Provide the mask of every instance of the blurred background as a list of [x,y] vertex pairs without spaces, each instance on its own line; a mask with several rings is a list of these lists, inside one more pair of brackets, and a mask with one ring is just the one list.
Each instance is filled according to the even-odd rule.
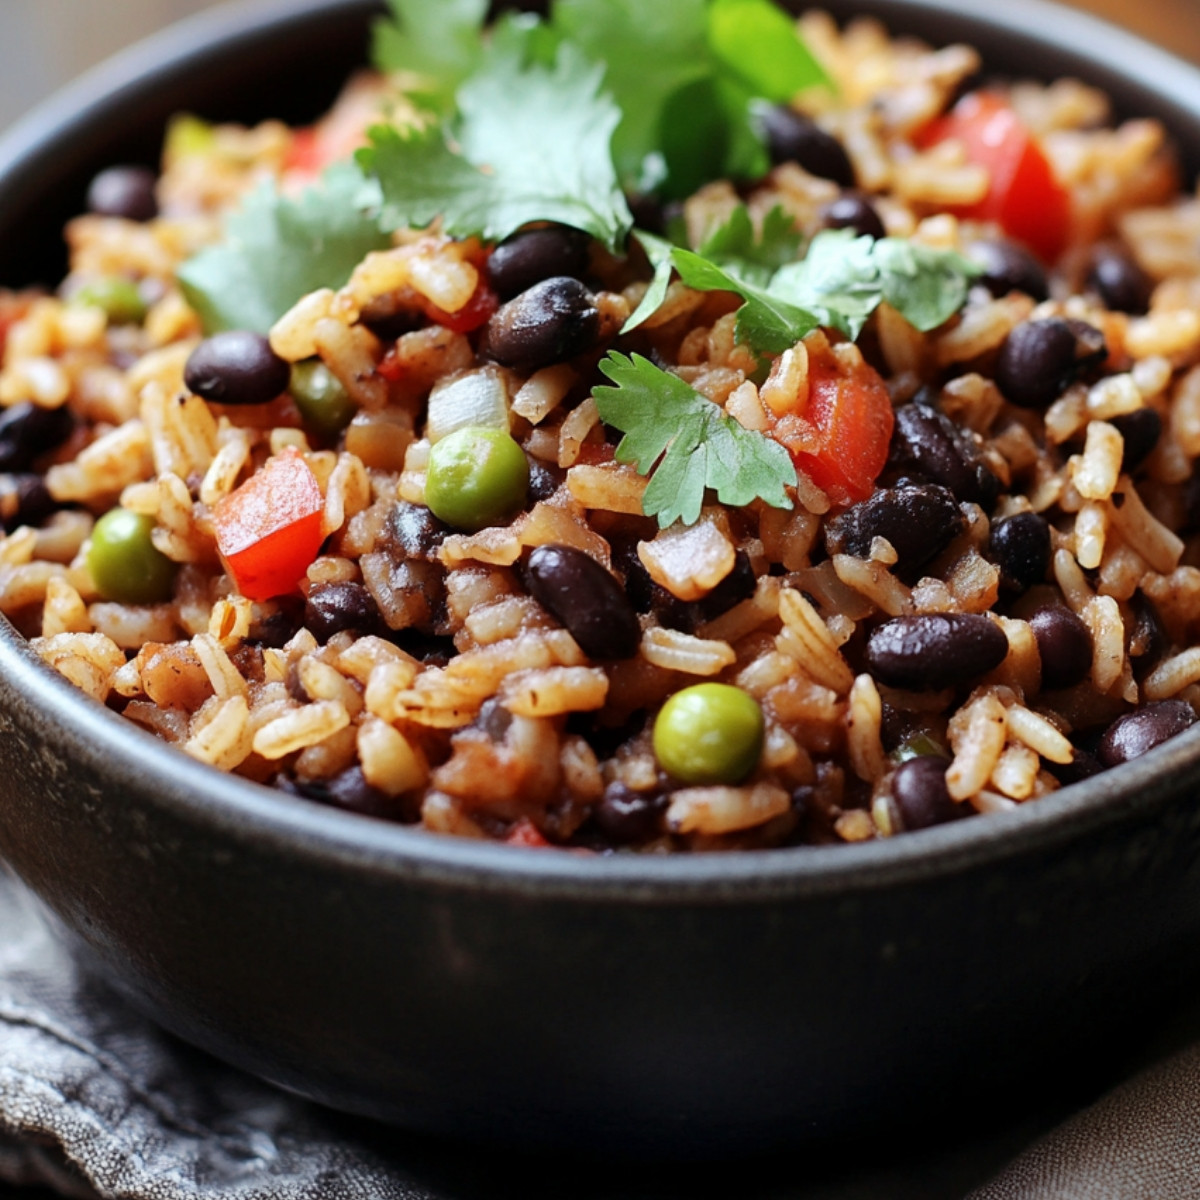
[[[42,97],[110,53],[167,24],[214,5],[217,0],[0,0],[0,128],[6,125]],[[1088,9],[1132,29],[1180,54],[1200,63],[1200,0],[1072,0],[1075,7]],[[996,0],[959,0],[962,10],[983,9]]]

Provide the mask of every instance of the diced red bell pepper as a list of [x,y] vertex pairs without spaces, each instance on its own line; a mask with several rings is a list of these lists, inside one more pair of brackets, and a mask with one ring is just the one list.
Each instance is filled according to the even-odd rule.
[[965,95],[949,113],[927,125],[917,142],[925,149],[950,138],[962,143],[968,161],[987,168],[991,181],[987,194],[979,203],[950,210],[964,218],[997,222],[1009,236],[1027,245],[1048,263],[1059,258],[1069,239],[1071,219],[1071,196],[1059,181],[1040,146],[1002,95],[982,90]]
[[810,354],[808,369],[808,397],[802,411],[781,416],[768,433],[788,449],[798,469],[826,493],[835,506],[846,506],[869,498],[876,481],[887,461],[894,417],[890,395],[880,375],[864,361],[848,372],[832,354]]
[[294,591],[316,557],[323,540],[322,525],[323,498],[316,478],[299,452],[290,447],[274,457],[242,485],[219,502],[213,514],[218,550],[241,595],[257,602]]

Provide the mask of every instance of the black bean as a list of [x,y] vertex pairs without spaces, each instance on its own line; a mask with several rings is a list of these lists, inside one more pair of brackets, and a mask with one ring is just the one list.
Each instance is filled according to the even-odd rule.
[[139,222],[151,221],[159,214],[155,193],[156,175],[150,168],[139,166],[115,166],[104,170],[94,177],[87,191],[87,206],[90,212],[98,215],[116,217]]
[[550,466],[543,461],[532,456],[527,456],[529,465],[529,484],[528,493],[530,500],[535,502],[546,500],[555,493],[564,481],[565,475],[561,470]]
[[1065,764],[1054,763],[1048,760],[1043,760],[1043,766],[1058,782],[1064,786],[1091,778],[1103,772],[1104,768],[1094,755],[1076,746],[1072,762]]
[[1151,704],[1119,718],[1105,731],[1098,748],[1098,758],[1105,767],[1112,767],[1131,760],[1155,748],[1193,725],[1197,717],[1189,704],[1179,700],[1167,700]]
[[966,683],[999,665],[1007,655],[1008,643],[998,624],[982,614],[945,613],[898,617],[879,626],[869,637],[865,649],[866,662],[880,681],[889,686],[920,690],[931,690]]
[[350,812],[388,820],[412,820],[411,815],[406,812],[402,801],[371,785],[366,779],[360,767],[355,766],[347,769],[330,779],[323,781],[301,781],[282,775],[276,778],[275,786],[281,790]]
[[926,404],[912,403],[897,409],[890,454],[894,464],[902,468],[908,467],[950,490],[958,500],[976,503],[988,511],[993,506],[1000,491],[1000,480],[983,461],[979,448],[967,431],[962,429],[943,413]]
[[390,292],[370,299],[360,310],[360,322],[383,341],[393,341],[405,334],[422,327],[425,323],[425,314],[402,292]]
[[1024,512],[994,522],[990,531],[989,554],[1000,570],[1000,584],[1004,590],[1014,593],[1022,593],[1045,578],[1050,565],[1052,548],[1050,528],[1045,519],[1036,513]]
[[740,550],[736,553],[734,566],[728,575],[700,600],[692,602],[697,610],[696,625],[713,620],[755,594],[757,581],[753,567],[747,554]]
[[384,538],[400,559],[414,559],[434,563],[438,558],[438,549],[451,532],[450,528],[437,519],[427,507],[399,501],[389,512]]
[[864,195],[850,191],[821,209],[819,215],[822,227],[828,229],[850,229],[859,235],[880,239],[886,237],[886,229],[876,209]]
[[662,816],[667,806],[666,797],[657,794],[645,795],[633,791],[621,783],[613,782],[605,788],[604,795],[593,814],[595,822],[613,841],[624,844],[633,844],[648,841],[662,831]]
[[555,277],[582,278],[588,267],[590,255],[590,237],[581,231],[562,225],[549,225],[544,227],[519,230],[498,245],[487,261],[486,275],[492,287],[503,300],[507,300],[543,281]]
[[984,269],[979,281],[993,296],[1003,297],[1014,291],[1023,293],[1040,302],[1048,298],[1048,283],[1044,267],[1031,252],[1017,243],[998,239],[971,242],[965,249],[966,256]]
[[7,533],[21,525],[38,526],[56,510],[57,506],[50,494],[42,477],[36,474],[21,473],[17,474],[0,474],[0,522]]
[[951,797],[947,788],[945,774],[951,763],[951,759],[938,755],[928,755],[914,758],[900,765],[893,774],[891,781],[891,793],[905,830],[921,829],[953,820],[962,815],[960,808]]
[[[281,648],[297,633],[304,623],[304,601],[298,595],[281,597],[271,601],[265,612],[252,620],[248,641],[257,646]],[[263,606],[255,605],[256,612]]]
[[1132,473],[1139,467],[1155,448],[1161,435],[1163,421],[1156,409],[1145,407],[1128,413],[1109,418],[1109,422],[1121,433],[1124,443],[1121,467],[1122,473]]
[[893,487],[876,490],[870,498],[854,505],[825,524],[825,546],[828,554],[842,553],[868,558],[874,537],[886,538],[897,552],[896,574],[904,579],[915,579],[920,568],[937,556],[966,528],[966,520],[950,490],[938,484],[903,483]]
[[838,139],[824,130],[810,118],[785,105],[778,105],[765,109],[760,117],[769,155],[774,163],[795,162],[811,175],[830,180],[845,188],[854,188],[856,181],[854,167],[844,147]]
[[350,631],[365,635],[376,633],[381,623],[378,607],[367,589],[361,583],[347,581],[315,585],[308,595],[305,608],[305,624],[320,642],[325,642],[336,633]]
[[1089,368],[1099,364],[1108,354],[1102,332],[1081,321],[1052,317],[1020,323],[1009,334],[1000,348],[995,367],[995,382],[1007,400],[1020,408],[1044,409],[1054,402],[1071,383]]
[[480,348],[483,355],[503,365],[528,372],[574,357],[593,347],[599,334],[600,316],[591,292],[576,279],[562,276],[545,280],[502,305],[488,322]]
[[1041,661],[1043,690],[1049,690],[1070,687],[1082,681],[1090,673],[1093,657],[1092,637],[1088,628],[1076,614],[1061,604],[1053,604],[1040,609],[1029,618]]
[[641,629],[636,615],[620,584],[609,571],[581,550],[561,545],[544,545],[536,548],[530,555],[527,572],[529,591],[571,634],[585,654],[596,659],[619,659],[633,657],[640,643]]
[[1167,634],[1155,605],[1143,593],[1137,592],[1130,603],[1134,618],[1127,637],[1127,649],[1134,678],[1140,681],[1156,666],[1166,652],[1168,644]]
[[11,472],[27,468],[37,456],[58,446],[70,436],[75,426],[75,419],[65,407],[45,409],[27,400],[0,411],[0,471]]
[[202,341],[190,355],[185,366],[184,383],[193,393],[215,403],[238,405],[267,404],[287,390],[291,375],[290,365],[273,351],[266,337],[249,331],[235,330],[218,333]]
[[1145,314],[1148,310],[1154,286],[1153,280],[1131,256],[1121,247],[1109,244],[1100,246],[1093,254],[1087,275],[1087,286],[1095,292],[1107,308],[1112,311],[1138,315]]

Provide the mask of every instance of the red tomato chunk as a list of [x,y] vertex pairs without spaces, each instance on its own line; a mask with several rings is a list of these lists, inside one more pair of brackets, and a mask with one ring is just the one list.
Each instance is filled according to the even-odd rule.
[[323,498],[315,476],[299,452],[290,447],[267,462],[257,473],[217,504],[214,514],[218,550],[241,595],[259,601],[295,591],[323,542],[322,523]]
[[1009,236],[1026,244],[1048,263],[1058,259],[1069,239],[1071,212],[1070,195],[1058,181],[1047,158],[1033,137],[1004,98],[988,91],[968,94],[946,115],[929,124],[919,141],[926,148],[952,138],[962,145],[969,162],[985,167],[992,178],[987,194],[978,204],[949,210],[964,218],[997,222]]

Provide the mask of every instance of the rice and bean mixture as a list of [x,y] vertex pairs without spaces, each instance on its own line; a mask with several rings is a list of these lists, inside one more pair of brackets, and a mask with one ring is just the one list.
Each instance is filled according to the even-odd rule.
[[[440,222],[395,230],[338,284],[299,295],[268,329],[212,332],[176,272],[225,236],[223,219],[265,180],[296,196],[323,162],[351,151],[375,115],[398,103],[395,80],[365,73],[317,127],[215,127],[184,117],[171,128],[160,173],[120,166],[96,178],[86,213],[67,226],[71,272],[55,293],[2,293],[0,608],[47,662],[92,696],[201,761],[318,802],[447,834],[607,852],[713,850],[874,839],[1024,803],[1141,754],[1194,723],[1200,704],[1200,486],[1200,202],[1181,189],[1173,153],[1153,119],[1112,124],[1105,95],[1078,82],[978,84],[976,51],[892,40],[878,24],[810,13],[797,28],[831,83],[759,112],[770,163],[760,179],[708,180],[679,202],[631,196],[638,227],[660,236],[617,246],[561,222],[534,221],[502,239],[449,235]],[[831,229],[859,247],[908,244],[970,264],[956,311],[922,331],[886,293],[853,337],[827,319],[785,348],[764,352],[738,324],[744,293],[689,285],[670,265],[640,322],[664,233],[695,251],[748,217],[750,248],[787,235],[795,259]],[[688,520],[655,518],[683,495],[679,480],[651,505],[651,461],[627,456],[603,403],[639,372],[682,382],[693,416],[730,418],[795,479],[723,503],[711,472]],[[1016,147],[1006,160],[977,154],[978,130],[990,120]],[[730,494],[754,472],[727,461]]]

